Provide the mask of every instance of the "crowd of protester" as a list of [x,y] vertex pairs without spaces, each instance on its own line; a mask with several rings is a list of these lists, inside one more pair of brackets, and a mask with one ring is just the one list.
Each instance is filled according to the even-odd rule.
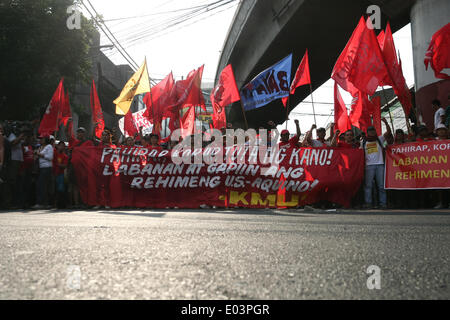
[[[54,136],[38,136],[32,124],[5,123],[0,124],[0,209],[43,209],[58,208],[87,209],[80,197],[80,187],[77,183],[76,173],[71,165],[71,155],[73,148],[95,146],[100,148],[124,145],[128,147],[139,146],[160,150],[173,148],[179,143],[172,141],[161,144],[158,134],[142,135],[142,127],[139,134],[120,140],[115,130],[105,129],[100,140],[88,138],[86,129],[79,127],[75,136],[67,143],[55,140]],[[288,130],[282,130],[279,148],[301,147],[318,148],[328,147],[352,149],[363,149],[365,153],[365,180],[352,204],[354,209],[421,208],[430,208],[441,209],[449,207],[449,190],[430,190],[412,191],[384,190],[385,168],[385,150],[388,145],[398,145],[418,141],[443,140],[449,139],[450,107],[443,108],[440,101],[436,100],[432,104],[436,108],[435,119],[435,132],[430,132],[426,126],[412,126],[410,133],[399,129],[393,133],[386,119],[382,119],[387,132],[379,137],[376,130],[373,126],[355,136],[354,129],[343,133],[336,130],[330,138],[326,139],[326,129],[313,127],[306,133],[301,141],[300,121],[296,120],[296,134],[292,136]],[[337,208],[336,204],[322,202],[314,205],[323,208]],[[271,120],[267,125],[270,131],[277,127]],[[227,128],[221,128],[225,144]],[[214,140],[204,141],[203,148]],[[317,133],[317,138],[313,139],[314,129]],[[66,137],[70,135],[66,128]]]

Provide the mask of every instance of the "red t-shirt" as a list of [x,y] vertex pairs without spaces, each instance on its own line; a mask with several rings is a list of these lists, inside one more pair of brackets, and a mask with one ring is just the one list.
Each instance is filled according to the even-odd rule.
[[279,148],[296,148],[298,146],[299,138],[300,137],[296,136],[292,138],[287,142],[280,142],[279,144]]
[[60,167],[59,165],[65,165],[67,168],[69,157],[64,153],[59,153],[59,152],[55,150],[54,156],[53,159],[53,172],[57,177],[57,175],[64,174],[65,169]]
[[94,146],[93,142],[91,140],[87,140],[83,142],[75,138],[69,140],[69,148],[71,149],[75,147],[87,147]]
[[97,147],[102,149],[106,148],[110,148],[114,149],[118,148],[113,144],[105,144],[102,142],[101,141]]
[[349,149],[354,149],[358,148],[357,145],[353,144],[350,144],[346,142],[338,142],[337,146],[338,148]]
[[23,157],[24,161],[22,163],[20,170],[20,172],[24,172],[24,171],[29,169],[33,166],[34,162],[34,156],[33,149],[31,145],[25,145],[22,147],[23,151]]
[[157,150],[158,152],[162,152],[162,150],[163,150],[161,146],[152,146],[150,144],[147,148],[151,151],[152,150]]

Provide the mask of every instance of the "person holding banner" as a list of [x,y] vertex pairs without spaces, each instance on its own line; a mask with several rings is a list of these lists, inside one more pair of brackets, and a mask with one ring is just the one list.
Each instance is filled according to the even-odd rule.
[[100,148],[116,148],[112,141],[112,134],[110,130],[106,129],[102,132],[101,139],[101,140],[98,146]]
[[[439,190],[437,191],[438,195],[438,202],[437,206],[434,207],[434,209],[443,209],[448,207],[449,205],[449,190]],[[448,129],[442,122],[436,129],[435,131],[437,136],[435,140],[449,140],[448,131]]]
[[427,127],[424,125],[422,125],[417,128],[418,135],[416,137],[415,141],[420,142],[422,142],[432,140],[430,137],[430,134]]
[[[365,203],[364,208],[368,209],[372,207],[373,184],[375,179],[377,185],[380,205],[381,209],[387,209],[387,198],[386,191],[384,187],[385,165],[385,147],[386,143],[392,135],[391,129],[386,119],[382,119],[386,127],[387,131],[383,136],[378,136],[375,127],[369,127],[367,130],[366,140],[362,140],[361,147],[365,152],[366,161],[365,184],[364,190],[365,194]],[[375,207],[379,207],[376,204]]]
[[87,147],[94,146],[94,143],[86,137],[86,129],[82,127],[78,128],[76,132],[76,136],[75,139],[69,131],[71,127],[70,123],[73,121],[71,117],[68,120],[68,124],[65,128],[66,137],[70,137],[69,142],[69,159],[68,174],[69,186],[71,197],[72,209],[78,209],[82,208],[80,196],[79,187],[77,183],[76,174],[72,165],[71,164],[71,159],[72,153],[74,148],[83,147]]
[[281,133],[281,141],[279,144],[279,148],[282,149],[286,149],[298,147],[299,140],[301,135],[301,131],[299,123],[299,120],[295,120],[296,127],[296,131],[297,135],[292,138],[290,138],[290,132],[287,130],[283,130]]
[[149,148],[152,149],[157,149],[158,151],[162,151],[162,148],[159,143],[160,139],[158,134],[151,134],[150,137],[150,144]]
[[312,137],[313,130],[314,130],[318,127],[314,124],[311,129],[307,134],[305,138],[305,140],[304,147],[309,146],[313,148],[319,148],[330,147],[330,142],[329,142],[325,140],[326,134],[326,130],[325,128],[321,128],[317,129],[317,139],[313,140]]
[[355,137],[353,131],[351,130],[346,131],[342,136],[340,130],[337,130],[333,138],[331,143],[331,147],[337,148],[352,149],[357,149],[360,147],[355,141]]
[[436,136],[437,134],[436,140],[448,140],[449,138],[448,129],[444,124],[440,124],[436,129]]
[[126,138],[125,141],[124,145],[128,147],[134,147],[135,145],[135,141],[133,137],[130,136]]

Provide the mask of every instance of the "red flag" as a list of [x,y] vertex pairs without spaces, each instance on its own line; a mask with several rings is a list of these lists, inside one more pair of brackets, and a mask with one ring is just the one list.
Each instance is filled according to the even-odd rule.
[[449,75],[442,72],[445,68],[450,68],[450,23],[441,29],[436,32],[433,36],[429,47],[426,54],[425,61],[424,61],[427,71],[430,64],[435,73],[435,77],[439,79],[450,79]]
[[226,127],[226,116],[225,107],[235,102],[240,100],[240,94],[238,89],[236,83],[233,70],[231,65],[227,65],[223,70],[219,78],[218,84],[213,90],[210,96],[214,112],[213,117],[214,128],[219,129]]
[[332,72],[332,78],[345,90],[356,96],[359,90],[367,94],[373,95],[381,82],[386,78],[387,74],[386,68],[377,38],[375,35],[374,30],[367,27],[370,20],[366,23],[362,17],[350,40],[338,60]]
[[60,105],[62,106],[59,121],[59,127],[62,123],[62,125],[67,126],[68,121],[71,117],[72,119],[72,113],[71,113],[69,97],[68,93],[64,93],[64,102]]
[[162,125],[161,124],[167,109],[170,103],[170,96],[175,83],[171,72],[168,76],[155,86],[151,88],[151,92],[147,93],[144,98],[144,103],[146,104],[147,108],[143,115],[152,121],[154,125],[153,128],[153,133],[159,134],[161,130]]
[[124,128],[125,136],[129,137],[129,136],[133,137],[138,133],[138,129],[136,126],[133,116],[133,114],[130,107],[130,109],[124,117]]
[[385,38],[385,33],[383,29],[377,37],[378,42],[381,50],[383,50],[384,46]]
[[406,115],[409,115],[412,108],[412,101],[409,89],[406,83],[402,70],[401,66],[399,63],[397,53],[395,46],[391,29],[388,22],[386,29],[382,53],[387,68],[388,74],[387,78],[383,81],[382,85],[388,85],[392,86],[396,95],[397,95]]
[[91,88],[90,98],[90,102],[92,115],[92,121],[95,127],[95,136],[100,139],[105,127],[105,125],[101,106],[96,88],[95,83],[95,81],[93,80]]
[[63,83],[64,79],[61,80],[47,108],[39,127],[38,133],[41,135],[52,135],[57,131],[61,114],[62,109],[65,102],[65,95]]
[[186,112],[184,116],[180,120],[181,134],[183,138],[184,138],[195,133],[195,107],[190,107],[188,112]]
[[349,117],[352,125],[360,129],[361,131],[366,132],[368,127],[373,125],[370,116],[372,112],[372,106],[368,98],[367,94],[360,91],[354,98],[352,102],[352,109]]
[[382,135],[381,112],[381,97],[380,96],[376,97],[375,97],[370,101],[371,107],[370,113],[372,117],[373,122],[373,126],[374,126],[377,132],[377,135],[380,136]]
[[335,121],[334,119],[335,125],[335,130],[338,130],[343,133],[347,131],[352,129],[351,123],[348,114],[347,109],[338,89],[338,85],[335,81],[334,94],[334,100],[335,116],[334,114]]
[[68,132],[70,136],[65,138],[69,139],[69,141],[74,140],[73,123],[73,121],[69,122],[69,118],[72,118],[72,114],[71,112],[69,95],[67,92],[65,95],[65,105],[63,109],[62,116],[63,114],[62,124],[65,126],[69,125],[68,126]]
[[[290,94],[293,95],[298,87],[308,84],[311,84],[309,61],[308,49],[307,49],[303,58],[296,72],[294,80],[291,85],[290,90]],[[282,99],[283,104],[286,108],[286,106],[288,99],[287,97],[286,97]]]
[[177,81],[176,82],[172,89],[169,100],[169,105],[165,112],[165,117],[171,118],[169,125],[171,132],[179,128],[179,124],[182,120],[179,115],[181,110],[184,108],[195,106],[200,106],[206,111],[205,101],[201,89],[201,82],[204,66],[201,66],[199,69],[191,71],[186,79]]
[[204,66],[201,66],[199,69],[191,71],[188,76],[186,80],[177,81],[174,87],[174,91],[172,94],[172,108],[175,107],[179,109],[194,106],[200,106],[206,111],[205,101],[201,89],[201,83],[203,72]]

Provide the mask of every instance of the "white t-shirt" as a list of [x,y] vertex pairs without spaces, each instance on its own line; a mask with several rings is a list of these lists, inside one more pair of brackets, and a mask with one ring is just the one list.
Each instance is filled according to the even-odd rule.
[[[19,161],[23,162],[24,159],[23,158],[22,143],[21,142],[13,146],[11,143],[11,160],[14,161]],[[12,143],[13,141],[17,139],[17,137],[12,133],[7,137],[8,141]]]
[[[372,142],[367,141],[365,145],[365,150],[366,166],[375,165],[384,165],[383,149],[380,145],[377,140]],[[386,141],[383,135],[379,137],[380,142],[384,145]]]
[[443,124],[442,120],[441,119],[442,116],[445,116],[445,109],[443,108],[441,108],[435,113],[434,120],[435,129],[439,127],[439,125]]
[[52,145],[50,144],[49,144],[45,146],[43,150],[40,151],[41,155],[42,153],[44,157],[39,157],[39,167],[42,168],[51,168],[53,164],[53,154],[54,154]]
[[312,140],[311,145],[314,149],[315,148],[330,147],[330,143],[327,141],[325,141],[325,143],[320,142],[322,141],[316,140]]

